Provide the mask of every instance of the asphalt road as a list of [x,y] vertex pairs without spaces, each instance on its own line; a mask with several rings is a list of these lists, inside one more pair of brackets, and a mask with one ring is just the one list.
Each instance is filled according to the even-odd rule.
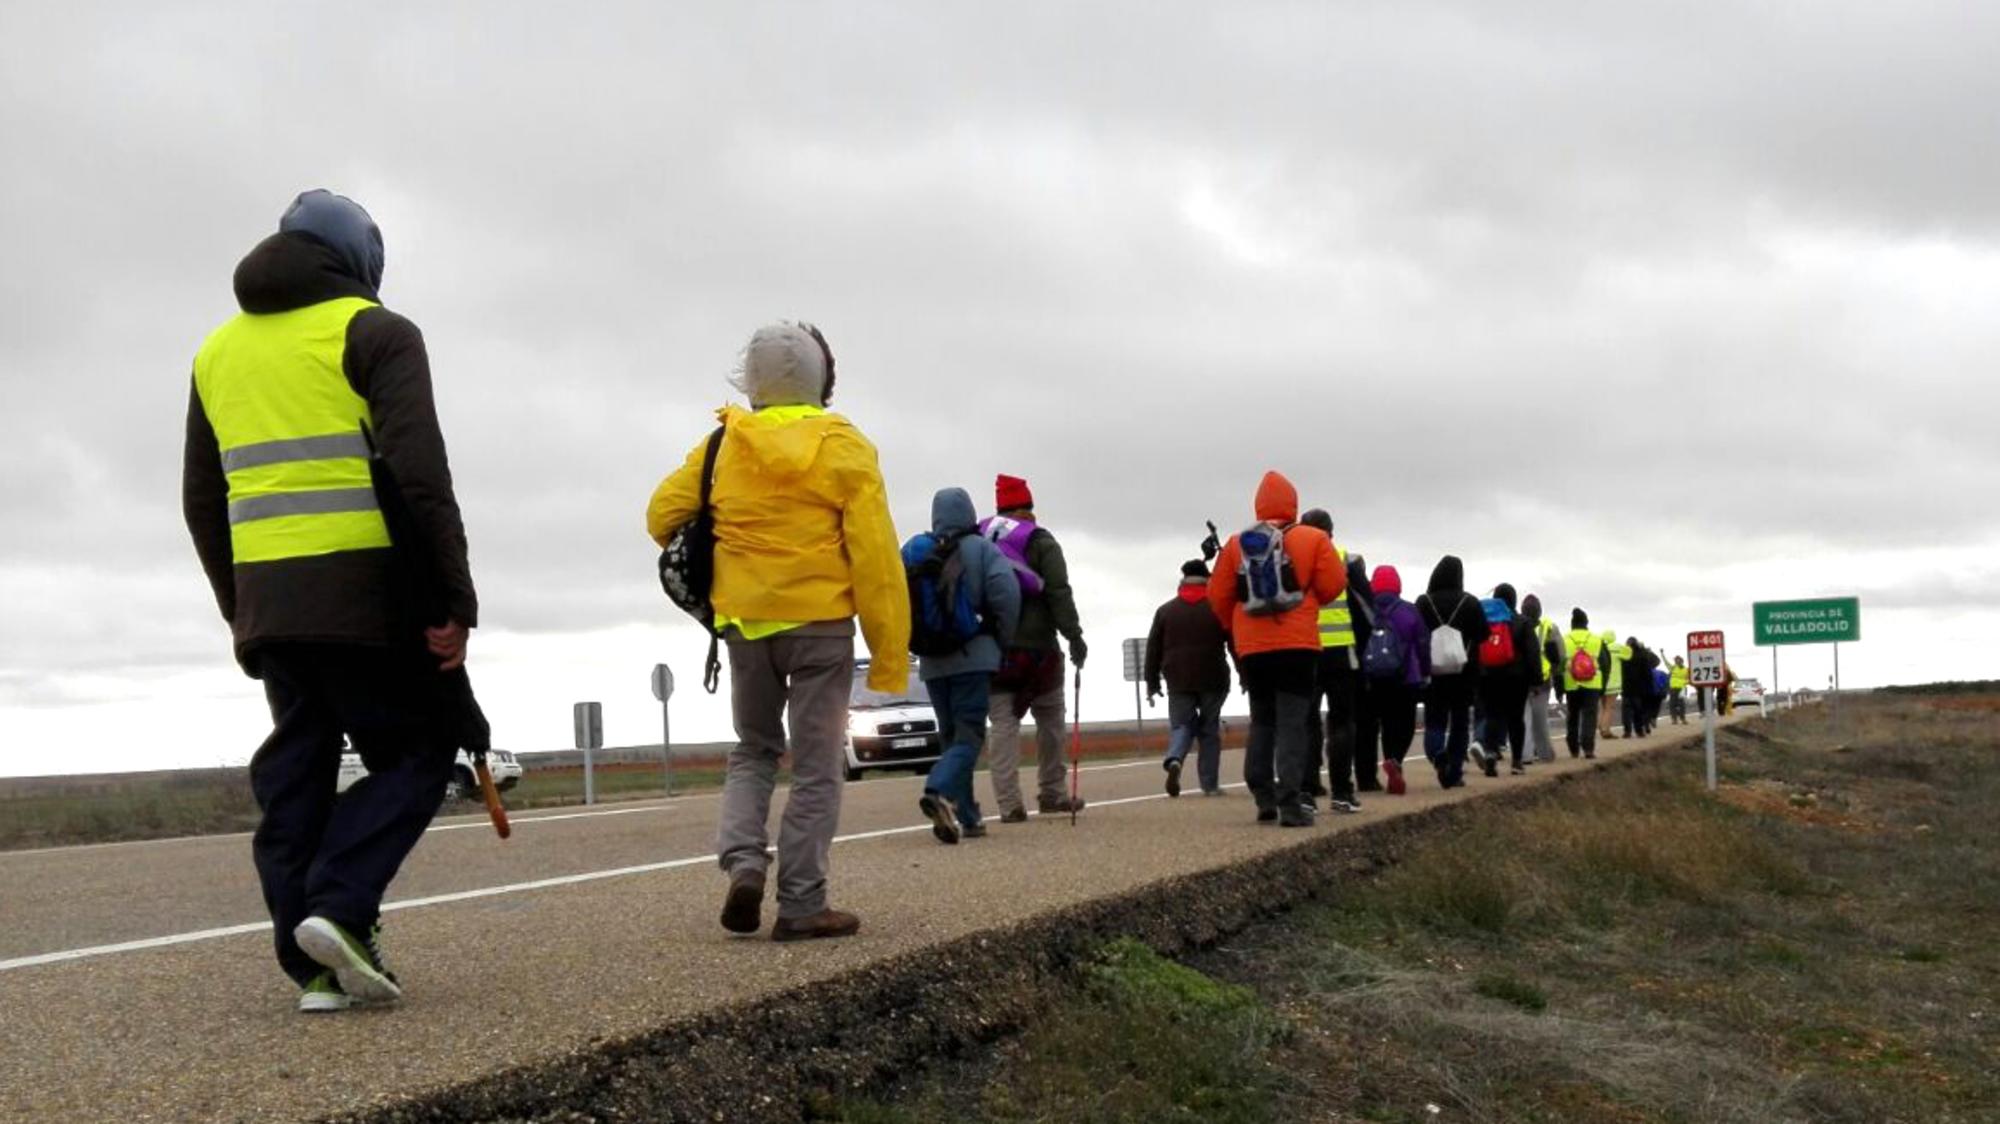
[[[989,838],[941,847],[915,809],[921,781],[899,776],[848,785],[833,871],[833,904],[860,913],[864,929],[851,940],[786,944],[729,936],[715,921],[724,884],[711,854],[718,793],[518,817],[513,839],[497,841],[482,816],[442,818],[415,851],[391,891],[384,947],[408,994],[399,1008],[308,1018],[294,1012],[295,992],[272,960],[246,835],[0,853],[0,1119],[28,1121],[250,1121],[307,1119],[462,1081],[735,1001],[749,1000],[1003,923],[1295,844],[1311,833],[1346,830],[1433,804],[1536,783],[1590,764],[1564,760],[1443,793],[1417,758],[1408,797],[1372,797],[1358,816],[1324,816],[1310,833],[1259,825],[1239,785],[1227,797],[1165,799],[1156,761],[1086,765],[1082,790],[1091,803],[1074,829],[1065,817],[993,826]],[[1638,750],[1617,740],[1599,750],[1609,760]],[[1239,754],[1229,753],[1223,777],[1240,777]],[[1669,727],[1647,749],[1682,741]]]

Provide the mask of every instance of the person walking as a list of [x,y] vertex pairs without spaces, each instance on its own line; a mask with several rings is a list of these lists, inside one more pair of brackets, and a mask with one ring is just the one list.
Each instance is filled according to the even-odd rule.
[[903,547],[902,558],[912,592],[912,649],[919,655],[919,675],[928,689],[945,749],[928,774],[918,808],[932,821],[935,838],[948,845],[987,834],[971,781],[986,734],[991,676],[999,669],[1003,646],[1011,641],[1020,620],[1021,586],[1010,563],[993,544],[976,534],[976,511],[967,491],[955,487],[938,490],[933,499],[931,532],[912,537]]
[[[248,778],[261,815],[250,845],[282,969],[300,988],[298,1010],[317,1014],[401,998],[402,984],[383,962],[377,933],[382,896],[443,800],[466,722],[484,719],[457,711],[444,686],[446,674],[461,675],[478,605],[421,333],[412,322],[380,304],[385,241],[368,211],[346,197],[315,189],[297,196],[277,225],[236,267],[233,289],[241,311],[208,336],[194,358],[184,446],[182,514],[244,671],[262,682],[275,727],[251,759]],[[420,559],[445,619],[402,599]],[[368,774],[335,799],[343,736],[361,757]],[[385,510],[394,508],[410,541],[393,542]]]
[[1167,796],[1179,797],[1184,760],[1190,748],[1198,743],[1197,777],[1203,796],[1220,796],[1220,710],[1231,688],[1227,634],[1206,601],[1210,572],[1206,563],[1198,559],[1184,563],[1176,596],[1157,609],[1147,638],[1144,673],[1149,701],[1160,697],[1164,677],[1170,728],[1169,744],[1163,763]]
[[1276,821],[1283,827],[1310,827],[1316,818],[1303,792],[1308,754],[1308,714],[1314,705],[1320,646],[1318,618],[1320,608],[1345,594],[1346,576],[1330,536],[1297,522],[1297,491],[1288,479],[1273,470],[1264,475],[1253,502],[1257,523],[1228,539],[1207,588],[1211,607],[1230,634],[1241,662],[1241,673],[1250,696],[1251,724],[1245,762],[1247,784],[1256,802],[1258,822]]
[[1600,634],[1600,638],[1612,662],[1606,667],[1599,711],[1599,738],[1605,740],[1616,738],[1613,728],[1622,719],[1623,659],[1628,653],[1617,637],[1615,630],[1605,629]]
[[1649,733],[1648,716],[1649,699],[1653,692],[1653,672],[1658,666],[1658,658],[1635,637],[1628,637],[1619,653],[1614,654],[1614,664],[1621,678],[1622,690],[1621,723],[1626,739],[1644,737]]
[[732,933],[758,932],[770,856],[767,822],[781,757],[791,751],[791,786],[778,839],[777,919],[770,935],[780,941],[847,936],[859,930],[858,916],[828,906],[829,851],[837,829],[843,788],[849,699],[853,685],[855,617],[871,656],[866,685],[885,694],[908,686],[910,621],[907,585],[875,448],[848,419],[828,410],[835,384],[835,359],[821,332],[810,324],[781,322],[756,330],[745,349],[734,385],[748,400],[750,410],[731,405],[719,411],[720,429],[699,443],[655,491],[647,508],[647,530],[661,546],[701,514],[704,464],[714,442],[711,509],[715,537],[712,597],[716,628],[726,643],[737,744],[728,755],[717,840],[719,865],[729,879],[720,923]]
[[1404,795],[1407,790],[1403,764],[1414,737],[1418,701],[1430,678],[1430,632],[1414,605],[1402,598],[1403,584],[1395,566],[1379,565],[1370,579],[1374,595],[1374,622],[1363,653],[1363,670],[1369,680],[1368,695],[1381,731],[1382,763],[1389,795]]
[[1032,715],[1037,731],[1037,804],[1039,813],[1052,816],[1081,810],[1085,802],[1067,795],[1064,744],[1066,713],[1062,652],[1057,636],[1067,643],[1070,662],[1079,670],[1084,666],[1087,650],[1062,549],[1054,535],[1036,521],[1033,496],[1026,479],[1002,474],[996,478],[996,515],[980,523],[980,533],[997,547],[1019,573],[1024,592],[1019,628],[993,680],[990,699],[990,778],[1003,823],[1026,822],[1027,812],[1019,781],[1022,718]]
[[1544,618],[1542,605],[1537,595],[1529,594],[1522,600],[1522,615],[1529,621],[1538,657],[1534,667],[1534,677],[1529,687],[1527,710],[1527,729],[1529,753],[1536,762],[1546,763],[1556,760],[1550,728],[1550,701],[1553,688],[1559,684],[1556,674],[1564,660],[1561,635],[1554,622]]
[[[1347,577],[1346,594],[1319,608],[1318,619],[1321,652],[1317,673],[1316,695],[1309,719],[1309,745],[1305,790],[1310,798],[1328,794],[1330,811],[1345,814],[1358,812],[1356,752],[1357,722],[1361,684],[1356,622],[1366,623],[1373,611],[1372,604],[1358,600],[1369,592],[1365,579],[1357,585],[1347,552],[1335,543],[1338,563]],[[1332,536],[1333,520],[1324,509],[1312,509],[1300,517],[1300,523]],[[1367,779],[1373,784],[1375,769],[1372,754],[1366,769]],[[1319,771],[1323,761],[1326,770],[1327,788],[1319,787]]]
[[1416,607],[1431,632],[1430,684],[1424,700],[1424,747],[1443,788],[1461,787],[1471,738],[1471,711],[1480,674],[1476,653],[1486,634],[1486,620],[1478,600],[1465,591],[1462,560],[1446,554],[1433,570],[1426,592],[1417,598]]
[[1669,714],[1671,724],[1684,725],[1688,723],[1686,692],[1689,679],[1689,672],[1683,656],[1676,655],[1673,659],[1672,665],[1669,671]]
[[1497,775],[1497,762],[1503,749],[1510,752],[1510,773],[1517,776],[1525,772],[1527,745],[1527,712],[1530,689],[1540,671],[1541,659],[1534,623],[1517,613],[1517,592],[1511,584],[1501,583],[1482,607],[1487,623],[1487,638],[1478,651],[1481,670],[1479,689],[1484,706],[1484,758],[1479,762],[1488,776]]
[[1566,656],[1563,668],[1563,680],[1567,705],[1567,747],[1571,758],[1594,759],[1599,729],[1598,712],[1603,700],[1603,690],[1610,674],[1610,650],[1602,636],[1590,631],[1588,615],[1580,608],[1573,608],[1571,619],[1571,630],[1565,641]]

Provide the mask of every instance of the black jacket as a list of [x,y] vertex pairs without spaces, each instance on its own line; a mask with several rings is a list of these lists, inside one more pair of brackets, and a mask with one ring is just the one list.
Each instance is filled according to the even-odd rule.
[[1159,694],[1163,673],[1168,690],[1176,692],[1229,692],[1231,681],[1227,653],[1227,636],[1205,597],[1192,603],[1177,597],[1158,607],[1148,636],[1144,672],[1149,694]]
[[[1446,555],[1434,570],[1426,593],[1419,595],[1415,604],[1426,626],[1434,632],[1448,624],[1460,632],[1468,658],[1463,675],[1472,676],[1479,673],[1478,650],[1486,635],[1485,615],[1478,600],[1464,591],[1462,563],[1456,556]],[[1441,677],[1433,668],[1433,679]]]
[[1621,667],[1621,687],[1624,694],[1633,698],[1649,698],[1656,694],[1652,673],[1660,666],[1659,657],[1649,649],[1634,642],[1631,656],[1625,659]]
[[[227,488],[216,437],[196,391],[190,390],[182,473],[184,518],[224,619],[230,621],[239,660],[265,641],[301,641],[382,645],[400,640],[398,579],[392,550],[365,550],[234,565],[228,519]],[[376,445],[398,483],[413,533],[425,540],[450,617],[470,627],[478,623],[477,597],[469,572],[466,541],[435,408],[424,341],[414,323],[379,306],[356,314],[348,324],[342,363],[348,383],[370,405]],[[240,308],[255,315],[282,312],[340,297],[376,298],[367,284],[349,275],[337,254],[309,235],[275,234],[256,246],[238,266],[233,283]]]
[[1013,643],[1014,648],[1048,651],[1058,649],[1057,635],[1068,640],[1073,658],[1083,636],[1063,551],[1051,532],[1038,526],[1026,545],[1027,563],[1044,582],[1041,594],[1023,596],[1020,620]]

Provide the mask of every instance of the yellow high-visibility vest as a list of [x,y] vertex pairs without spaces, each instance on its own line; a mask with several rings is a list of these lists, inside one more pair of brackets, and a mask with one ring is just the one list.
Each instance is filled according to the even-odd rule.
[[[1566,691],[1574,691],[1579,689],[1602,690],[1609,672],[1610,655],[1605,649],[1599,636],[1587,629],[1575,629],[1568,633],[1566,651],[1570,654],[1563,669]],[[1597,675],[1592,679],[1579,681],[1572,674],[1574,654],[1578,651],[1589,652],[1596,665]]]
[[373,426],[368,404],[347,381],[342,363],[349,320],[376,302],[349,296],[275,314],[239,314],[212,333],[197,354],[194,367],[195,390],[216,437],[227,482],[233,561],[243,564],[391,546],[388,530],[373,490],[364,426]]
[[1536,639],[1542,677],[1545,681],[1552,678],[1552,665],[1548,655],[1548,638],[1555,626],[1551,620],[1544,618],[1538,621]]
[[1676,665],[1669,669],[1669,683],[1670,689],[1677,691],[1686,687],[1688,682],[1688,668],[1683,665]]
[[[1323,648],[1353,647],[1357,644],[1347,597],[1343,594],[1334,604],[1322,607],[1318,614],[1319,637]],[[1345,571],[1347,559],[1344,549],[1336,545],[1336,551],[1341,567]]]

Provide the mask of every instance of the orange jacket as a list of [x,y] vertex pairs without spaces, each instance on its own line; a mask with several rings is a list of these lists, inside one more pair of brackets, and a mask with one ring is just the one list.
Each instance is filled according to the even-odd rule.
[[1285,613],[1268,616],[1250,616],[1238,601],[1236,579],[1242,556],[1237,538],[1232,536],[1220,554],[1207,588],[1210,605],[1232,637],[1239,657],[1280,650],[1318,650],[1321,646],[1317,617],[1321,606],[1344,596],[1348,579],[1331,537],[1315,528],[1297,524],[1298,502],[1296,488],[1280,473],[1266,472],[1255,497],[1256,518],[1285,528],[1284,547],[1305,598],[1301,604]]

